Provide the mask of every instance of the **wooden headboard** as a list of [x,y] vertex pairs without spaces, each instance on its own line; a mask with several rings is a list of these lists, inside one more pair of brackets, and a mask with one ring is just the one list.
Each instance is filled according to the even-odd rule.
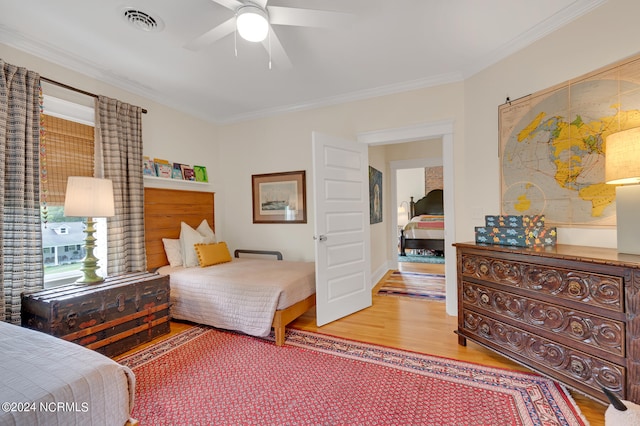
[[444,215],[443,196],[443,189],[436,189],[431,191],[422,198],[414,203],[411,203],[411,217],[419,215]]
[[182,221],[195,228],[200,224],[203,219],[207,220],[215,232],[214,211],[214,193],[210,192],[187,191],[157,188],[144,188],[144,208],[145,240],[147,263],[147,269],[151,270],[168,264],[161,238],[179,238],[180,232],[180,225]]

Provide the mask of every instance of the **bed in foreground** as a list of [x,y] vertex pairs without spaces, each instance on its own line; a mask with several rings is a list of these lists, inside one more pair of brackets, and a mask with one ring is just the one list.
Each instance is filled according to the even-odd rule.
[[131,370],[100,354],[76,344],[36,331],[0,321],[0,401],[2,405],[0,412],[0,425],[123,425],[137,423],[129,417],[134,401],[135,378]]
[[285,326],[315,305],[315,266],[313,262],[293,262],[258,259],[233,259],[229,262],[219,263],[204,267],[189,265],[177,266],[169,261],[165,247],[167,240],[177,241],[184,230],[183,222],[191,228],[200,227],[204,219],[214,229],[214,193],[151,188],[145,188],[145,236],[147,252],[147,268],[170,276],[171,316],[175,318],[243,332],[255,336],[266,336],[273,326],[277,346],[285,344]]

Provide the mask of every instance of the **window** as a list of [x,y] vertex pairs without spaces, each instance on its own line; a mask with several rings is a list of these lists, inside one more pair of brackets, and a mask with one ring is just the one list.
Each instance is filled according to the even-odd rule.
[[68,233],[68,228],[64,227],[59,227],[53,230],[59,235],[67,235]]
[[[63,209],[68,176],[94,176],[94,126],[84,118],[93,116],[93,108],[45,96],[43,120],[44,134],[45,166],[43,172],[46,179],[41,182],[41,190],[43,194],[42,221],[43,251],[46,288],[73,282],[82,275],[80,269],[85,253],[84,247],[85,229],[84,218],[65,217]],[[106,238],[98,237],[96,252],[106,251]],[[106,219],[97,219],[97,229],[106,235]],[[83,111],[84,117],[78,118],[78,110]],[[106,255],[99,258],[106,259]]]

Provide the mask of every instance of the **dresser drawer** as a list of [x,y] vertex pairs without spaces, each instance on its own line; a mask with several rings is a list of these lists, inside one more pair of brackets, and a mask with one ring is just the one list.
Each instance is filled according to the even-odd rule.
[[459,333],[487,346],[494,348],[506,355],[544,373],[549,374],[557,378],[563,377],[562,381],[573,387],[593,396],[603,400],[602,385],[626,399],[626,370],[623,366],[617,365],[573,348],[494,319],[488,316],[463,308],[462,313],[462,326]]
[[578,349],[592,354],[595,349],[600,357],[607,357],[613,355],[620,357],[619,363],[623,363],[625,355],[625,323],[561,306],[544,302],[528,297],[469,282],[462,282],[462,301],[465,306],[474,310],[483,310],[491,316],[508,323],[514,323],[531,331],[558,341],[569,339],[576,344]]
[[595,306],[616,312],[624,312],[624,283],[622,277],[548,266],[486,256],[464,254],[461,260],[460,271],[464,277],[535,292],[539,294],[587,305],[591,307]]

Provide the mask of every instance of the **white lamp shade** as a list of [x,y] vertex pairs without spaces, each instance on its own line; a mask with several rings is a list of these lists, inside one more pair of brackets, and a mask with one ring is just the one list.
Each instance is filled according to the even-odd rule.
[[404,227],[408,222],[408,214],[406,209],[402,205],[398,207],[397,213],[397,217],[398,225]]
[[68,178],[65,198],[64,211],[64,215],[68,217],[109,217],[114,216],[115,212],[114,205],[113,186],[111,180],[99,178],[72,176]]
[[605,181],[609,184],[631,184],[640,183],[640,127],[639,127],[615,133],[607,137],[606,142],[605,171]]
[[253,5],[242,6],[238,11],[236,20],[237,30],[241,37],[248,41],[255,42],[261,42],[266,38],[269,30],[269,25],[266,11]]

